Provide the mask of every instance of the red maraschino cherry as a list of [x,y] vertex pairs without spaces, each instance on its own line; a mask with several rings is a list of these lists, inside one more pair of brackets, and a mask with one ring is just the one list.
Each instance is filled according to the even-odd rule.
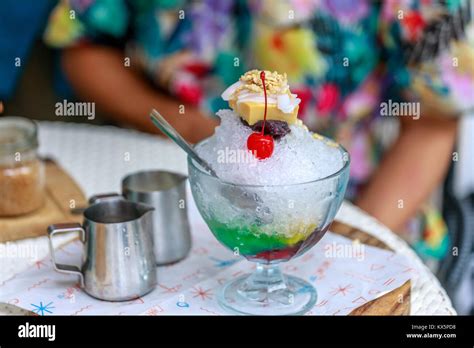
[[264,116],[261,132],[257,133],[257,132],[253,133],[248,137],[247,142],[247,147],[258,159],[262,160],[267,158],[271,156],[273,152],[274,148],[274,141],[272,137],[268,135],[264,135],[266,118],[267,114],[267,96],[265,82],[265,72],[263,71],[259,74],[262,81],[263,88],[265,101]]

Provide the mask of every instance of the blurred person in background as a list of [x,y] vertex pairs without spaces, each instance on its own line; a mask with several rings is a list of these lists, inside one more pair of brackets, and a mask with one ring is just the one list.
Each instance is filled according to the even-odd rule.
[[23,115],[35,118],[50,118],[54,111],[55,95],[53,88],[53,56],[51,52],[42,42],[41,38],[48,20],[49,13],[57,2],[53,0],[45,0],[41,1],[33,0],[1,0],[0,5],[0,99],[3,103],[4,113],[11,115]]
[[[271,0],[251,1],[210,0],[196,1],[164,0],[72,0],[60,2],[51,16],[44,38],[51,46],[62,49],[62,65],[70,83],[83,99],[94,102],[116,122],[154,133],[147,114],[154,107],[158,108],[173,126],[191,142],[196,142],[212,134],[217,122],[212,116],[218,109],[227,107],[219,94],[249,69],[256,68],[286,72],[293,91],[301,98],[300,117],[312,129],[334,138],[348,149],[352,157],[351,180],[348,194],[358,205],[393,230],[402,233],[425,259],[441,260],[448,251],[449,242],[445,223],[429,198],[442,181],[451,162],[459,118],[465,109],[473,108],[474,92],[473,47],[474,33],[471,18],[471,0],[399,0],[376,1],[362,0]],[[414,109],[391,119],[381,114],[382,104],[399,106],[403,102],[410,102]],[[389,137],[385,125],[396,120],[399,129]]]

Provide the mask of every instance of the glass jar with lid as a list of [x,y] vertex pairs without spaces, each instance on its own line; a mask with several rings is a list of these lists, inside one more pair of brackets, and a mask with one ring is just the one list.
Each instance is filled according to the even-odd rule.
[[0,117],[0,216],[16,216],[30,213],[40,208],[44,203],[45,182],[44,165],[37,155],[38,141],[36,123],[28,119],[19,117]]

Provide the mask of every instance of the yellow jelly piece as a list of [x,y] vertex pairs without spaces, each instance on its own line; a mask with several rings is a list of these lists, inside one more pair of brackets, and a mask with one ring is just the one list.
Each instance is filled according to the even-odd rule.
[[302,223],[298,223],[293,227],[292,225],[291,230],[292,232],[295,231],[294,235],[292,237],[286,238],[285,237],[285,242],[289,245],[293,245],[305,239],[317,228],[317,224],[314,223],[306,225]]
[[[236,101],[230,100],[229,104],[233,110],[241,116],[249,125],[253,125],[259,121],[264,120],[264,115],[265,105],[261,103],[249,102],[243,102],[237,103]],[[275,120],[284,121],[290,124],[296,123],[299,106],[296,106],[292,113],[285,113],[278,109],[277,104],[267,104],[267,120]]]
[[327,145],[331,147],[337,147],[335,148],[339,147],[339,144],[337,142],[327,139],[326,142]]
[[323,140],[324,138],[323,136],[317,133],[313,133],[312,135],[314,139],[319,140]]
[[339,147],[339,144],[336,142],[317,133],[312,133],[312,137],[317,140],[320,140],[325,142],[325,144],[331,147],[335,147],[335,148]]

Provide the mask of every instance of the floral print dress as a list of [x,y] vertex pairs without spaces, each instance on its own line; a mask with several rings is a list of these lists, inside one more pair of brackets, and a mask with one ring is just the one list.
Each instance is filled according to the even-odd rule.
[[[199,105],[211,115],[221,108],[227,107],[220,97],[220,93],[249,69],[255,68],[287,72],[292,89],[301,99],[300,116],[309,127],[334,138],[348,148],[352,158],[351,179],[348,196],[353,197],[368,180],[383,154],[384,140],[377,132],[381,125],[391,121],[381,115],[381,102],[419,102],[424,108],[423,117],[456,117],[474,109],[474,27],[471,19],[473,8],[470,0],[387,0],[383,1],[355,0],[206,0],[199,1],[163,0],[62,0],[51,15],[50,23],[45,33],[45,40],[54,47],[61,48],[92,43],[116,46],[124,50],[131,63],[139,66],[159,88],[171,94],[184,103]],[[415,238],[415,247],[423,256],[439,259],[446,253],[448,245],[446,227],[437,211],[426,205],[417,222],[425,238]]]

